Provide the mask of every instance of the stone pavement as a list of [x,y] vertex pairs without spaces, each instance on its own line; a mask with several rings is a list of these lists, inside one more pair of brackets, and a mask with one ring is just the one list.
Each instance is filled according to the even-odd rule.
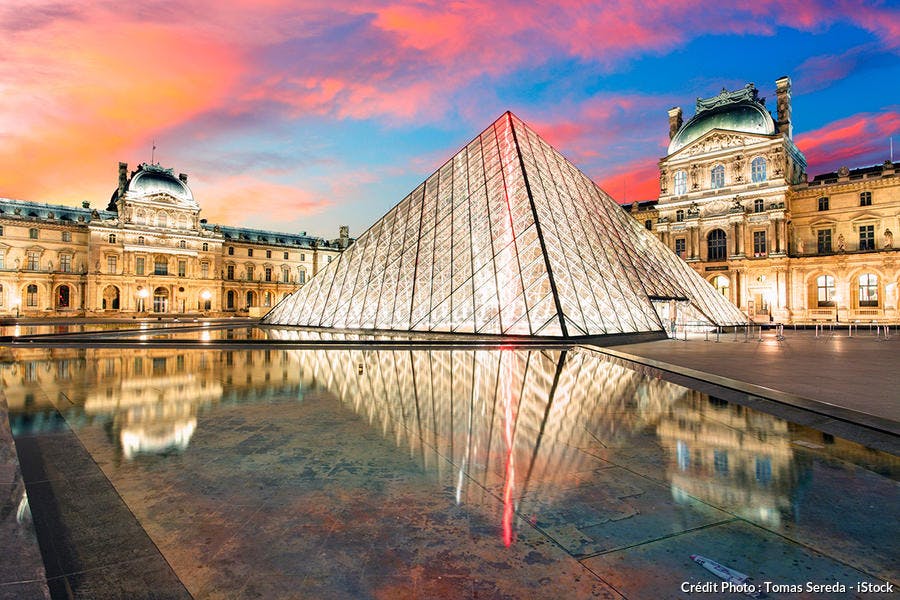
[[[815,331],[786,328],[783,340],[778,340],[774,330],[767,331],[747,337],[745,333],[722,335],[717,343],[714,334],[690,334],[685,342],[683,338],[616,346],[612,350],[648,363],[662,362],[712,375],[768,388],[757,392],[766,397],[811,409],[842,418],[894,432],[900,429],[900,335],[896,331],[887,339],[877,336],[867,328],[855,330],[850,338],[846,329],[825,332],[816,337]],[[702,378],[731,387],[725,382]]]

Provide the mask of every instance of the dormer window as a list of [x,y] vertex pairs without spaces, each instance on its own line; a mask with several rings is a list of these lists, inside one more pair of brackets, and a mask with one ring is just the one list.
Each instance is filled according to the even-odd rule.
[[724,174],[725,170],[723,165],[720,164],[713,167],[710,172],[710,188],[716,189],[724,187]]
[[766,181],[767,177],[766,168],[767,166],[765,158],[761,157],[755,157],[751,163],[751,179],[754,183]]
[[686,171],[677,171],[674,175],[674,195],[682,195],[687,193],[687,175]]

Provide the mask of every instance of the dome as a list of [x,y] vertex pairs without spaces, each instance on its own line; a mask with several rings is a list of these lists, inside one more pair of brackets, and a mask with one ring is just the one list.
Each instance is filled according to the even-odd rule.
[[160,194],[169,195],[181,203],[185,203],[194,206],[195,204],[193,196],[187,184],[174,175],[172,170],[163,168],[157,165],[149,165],[144,163],[132,177],[126,189],[130,196],[145,197]]
[[775,135],[775,124],[773,118],[763,105],[764,100],[758,99],[756,89],[750,84],[744,89],[733,92],[724,91],[717,96],[707,99],[697,99],[697,114],[683,125],[672,139],[668,148],[668,154],[672,154],[714,129],[769,135]]

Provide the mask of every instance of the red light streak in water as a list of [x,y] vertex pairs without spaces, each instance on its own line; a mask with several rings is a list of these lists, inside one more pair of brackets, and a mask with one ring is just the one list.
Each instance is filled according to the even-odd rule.
[[[511,377],[505,376],[503,380],[503,393],[505,404],[505,440],[507,447],[503,501],[504,505],[502,522],[503,540],[506,547],[510,547],[513,540],[513,530],[514,504],[513,497],[515,474],[515,468],[513,450],[514,427],[513,406],[513,400],[511,386]],[[505,357],[514,358],[510,353],[504,353]],[[501,366],[507,361],[501,361]]]

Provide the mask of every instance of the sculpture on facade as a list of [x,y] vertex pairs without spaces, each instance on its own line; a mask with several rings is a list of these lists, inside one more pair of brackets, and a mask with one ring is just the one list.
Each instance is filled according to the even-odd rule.
[[892,232],[887,228],[884,233],[884,247],[889,249],[893,248],[893,236]]

